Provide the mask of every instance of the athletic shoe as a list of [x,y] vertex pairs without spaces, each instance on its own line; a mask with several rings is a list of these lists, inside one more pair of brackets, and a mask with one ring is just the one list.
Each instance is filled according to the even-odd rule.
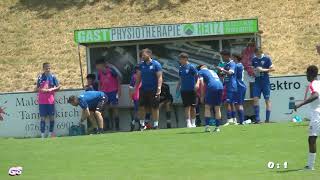
[[49,132],[48,137],[52,138],[56,137],[55,133],[53,132]]
[[191,123],[187,123],[187,128],[192,128],[192,127]]
[[214,132],[220,132],[220,130],[217,126],[213,131]]
[[231,124],[228,122],[226,123],[222,126],[227,126]]
[[207,127],[205,127],[205,131],[203,132],[211,132],[211,130],[209,126]]
[[147,127],[145,126],[140,126],[140,131],[143,131],[147,129]]
[[315,168],[314,167],[306,166],[303,168],[306,170],[315,170]]
[[45,134],[43,133],[41,133],[41,138],[44,139],[45,138]]
[[130,131],[134,131],[135,127],[135,120],[133,120],[130,124]]

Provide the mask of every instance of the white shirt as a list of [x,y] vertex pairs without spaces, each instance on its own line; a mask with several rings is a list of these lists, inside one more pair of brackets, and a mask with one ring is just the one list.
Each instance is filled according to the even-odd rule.
[[[316,80],[312,81],[309,85],[309,92],[312,94],[316,92],[320,95],[320,80]],[[320,97],[319,95],[318,99],[317,99],[310,103],[311,110],[316,112],[320,113]]]

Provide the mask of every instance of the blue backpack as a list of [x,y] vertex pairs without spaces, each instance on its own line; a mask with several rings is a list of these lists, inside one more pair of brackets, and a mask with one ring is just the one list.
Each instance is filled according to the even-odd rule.
[[69,129],[69,136],[76,136],[85,135],[85,127],[82,123],[81,125],[72,125]]

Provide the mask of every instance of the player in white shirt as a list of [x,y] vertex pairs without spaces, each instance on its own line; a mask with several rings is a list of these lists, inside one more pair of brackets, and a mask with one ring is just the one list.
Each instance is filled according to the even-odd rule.
[[309,150],[308,163],[305,169],[314,170],[314,166],[316,157],[316,141],[317,137],[320,133],[320,96],[319,98],[320,90],[320,82],[317,78],[318,72],[318,68],[314,65],[312,65],[307,68],[307,79],[310,83],[308,87],[311,94],[309,97],[302,102],[295,105],[295,110],[296,110],[302,106],[310,103],[311,107],[310,105],[311,120],[309,124],[309,136],[308,140],[309,146]]

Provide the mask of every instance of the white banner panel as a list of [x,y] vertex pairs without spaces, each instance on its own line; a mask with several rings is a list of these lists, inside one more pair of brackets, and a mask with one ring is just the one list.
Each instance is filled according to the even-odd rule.
[[[35,137],[40,136],[40,119],[37,100],[37,93],[32,92],[28,93],[18,93],[0,94],[0,119],[2,119],[0,122],[0,137]],[[69,127],[75,124],[79,124],[81,113],[81,109],[77,107],[74,107],[67,103],[68,97],[72,95],[78,95],[83,91],[79,90],[75,90],[71,91],[61,91],[56,93],[56,100],[55,107],[56,111],[55,120],[55,132],[57,136],[68,135],[69,131]],[[46,130],[47,132],[50,124],[46,121]]]
[[[277,122],[282,122],[291,120],[294,115],[298,115],[303,118],[309,118],[309,105],[306,105],[298,110],[298,112],[291,115],[285,114],[290,112],[289,107],[289,97],[293,97],[297,100],[303,100],[305,95],[306,89],[309,83],[307,80],[306,76],[300,75],[302,76],[286,76],[272,77],[270,78],[271,88],[271,97],[270,99],[272,103],[271,120]],[[260,116],[261,120],[265,120],[265,104],[262,96],[260,103]]]

